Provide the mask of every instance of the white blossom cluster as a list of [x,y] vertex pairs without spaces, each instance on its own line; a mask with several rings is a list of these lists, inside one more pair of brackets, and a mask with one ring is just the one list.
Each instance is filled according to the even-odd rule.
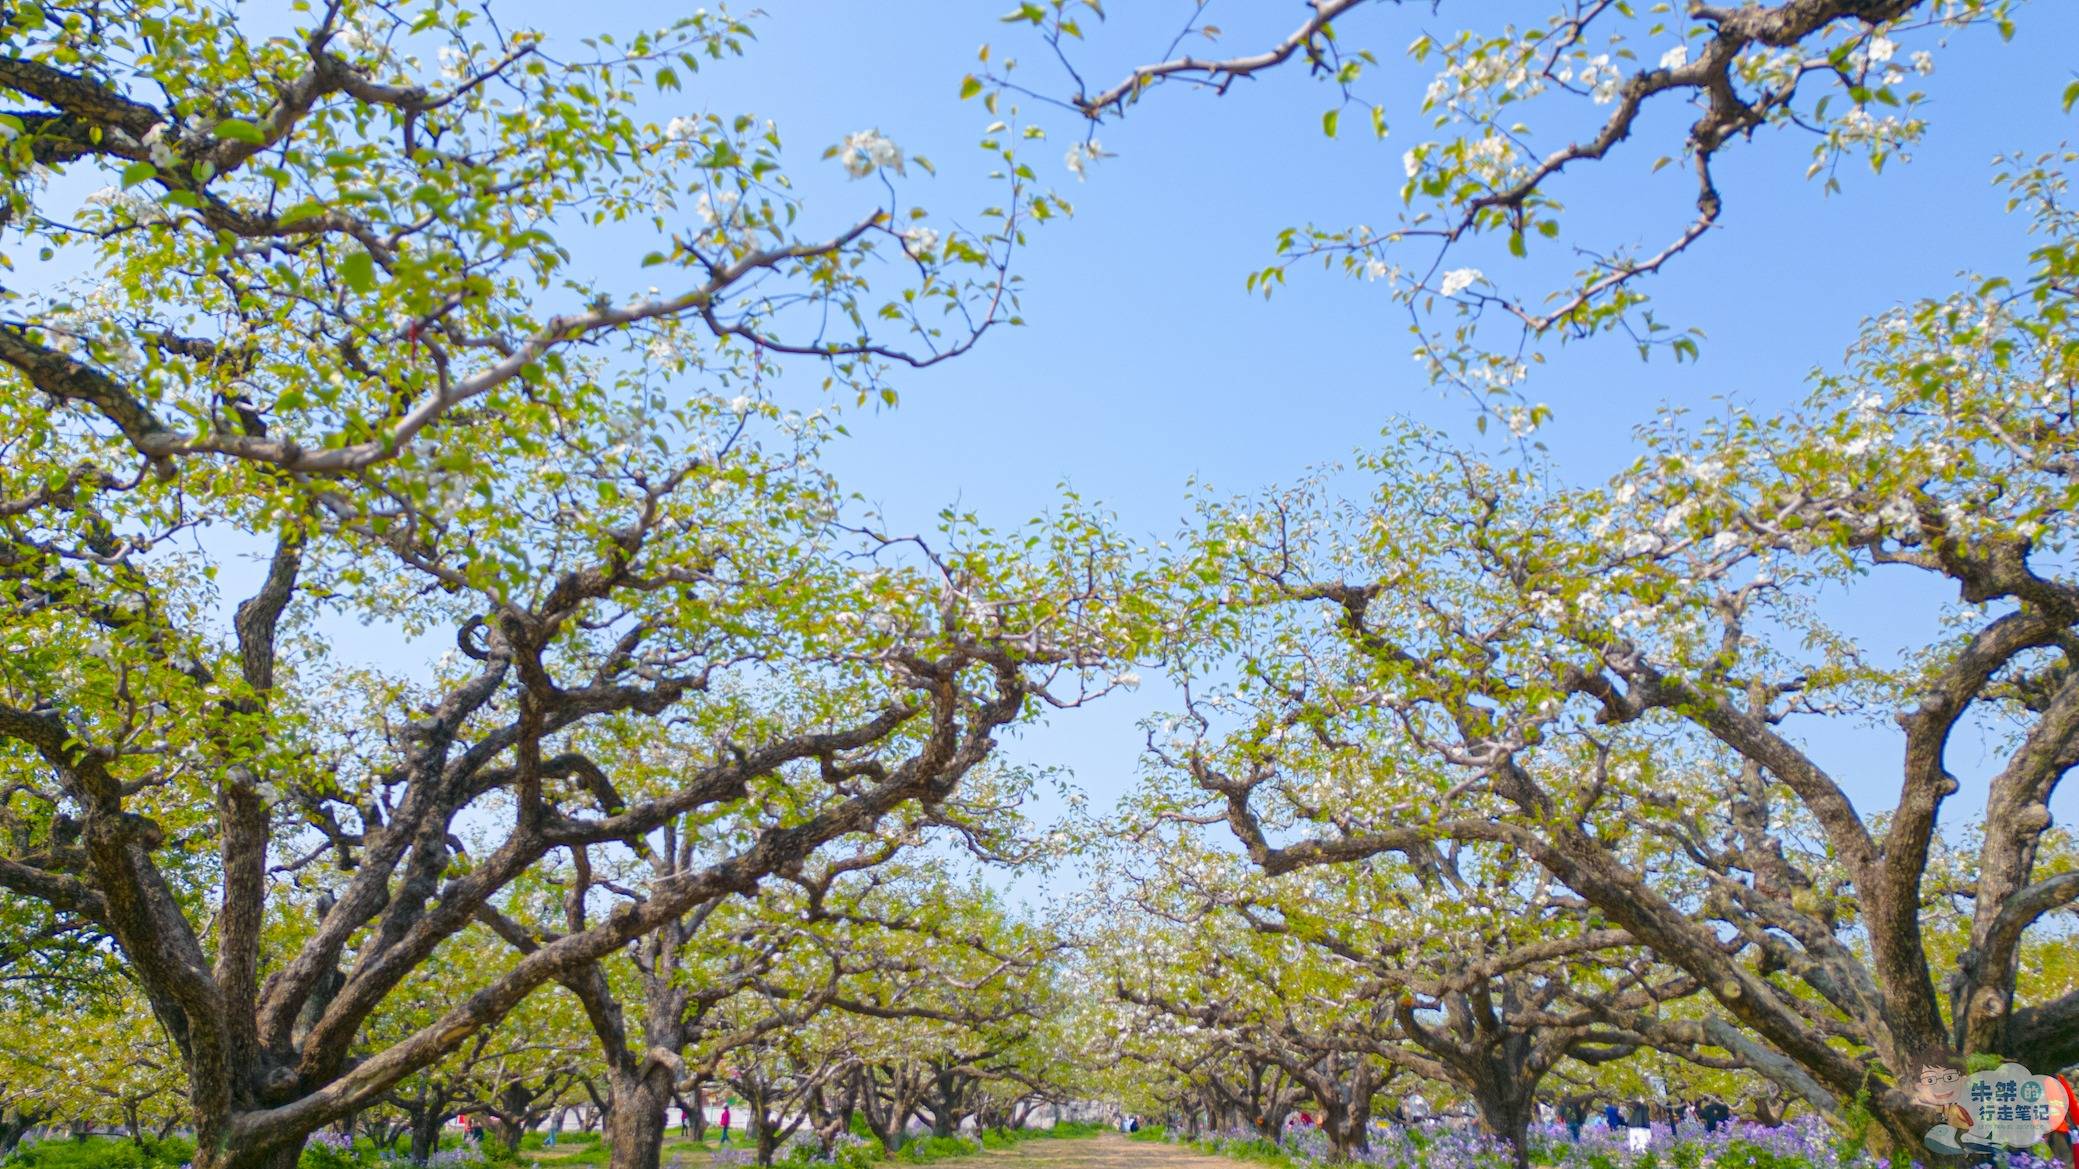
[[853,178],[863,178],[882,170],[891,170],[898,174],[903,173],[905,162],[902,150],[891,140],[876,130],[860,130],[848,135],[839,148],[839,162]]
[[[1496,38],[1475,43],[1469,33],[1462,33],[1456,41],[1443,47],[1446,64],[1433,78],[1425,93],[1423,108],[1428,110],[1447,103],[1496,104],[1504,98],[1519,99],[1542,93],[1547,84],[1536,66],[1536,45],[1520,42],[1513,26]],[[1411,49],[1436,44],[1424,36]]]
[[1104,154],[1099,141],[1093,137],[1084,142],[1071,145],[1064,155],[1065,166],[1080,181],[1086,177],[1087,167]]

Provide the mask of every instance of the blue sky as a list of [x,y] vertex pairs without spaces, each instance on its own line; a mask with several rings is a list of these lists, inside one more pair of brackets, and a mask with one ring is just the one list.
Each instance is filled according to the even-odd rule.
[[[1244,274],[1267,261],[1275,231],[1298,223],[1389,223],[1398,203],[1402,150],[1435,133],[1415,107],[1432,71],[1402,53],[1416,32],[1542,18],[1548,4],[1477,4],[1384,6],[1341,25],[1342,44],[1378,51],[1383,69],[1366,90],[1387,105],[1388,139],[1350,131],[1331,142],[1319,130],[1332,90],[1290,69],[1216,98],[1174,89],[1098,132],[1109,156],[1078,181],[1061,162],[1079,128],[1060,112],[1040,114],[1055,136],[1030,154],[1036,168],[1076,203],[1074,219],[1042,229],[1021,258],[1027,327],[994,334],[968,358],[899,379],[900,408],[850,416],[853,437],[830,452],[841,481],[880,505],[898,528],[929,529],[937,509],[955,503],[1005,526],[1052,506],[1063,483],[1115,510],[1129,531],[1157,537],[1177,530],[1190,478],[1242,493],[1362,449],[1396,416],[1442,426],[1476,443],[1466,402],[1430,387],[1410,359],[1405,314],[1377,287],[1329,274],[1299,274],[1269,303],[1244,291]],[[1938,50],[1926,141],[1879,177],[1849,165],[1838,196],[1803,178],[1810,140],[1768,133],[1725,154],[1723,226],[1650,288],[1664,319],[1707,332],[1700,363],[1644,362],[1621,340],[1558,349],[1525,391],[1558,411],[1543,436],[1567,476],[1600,480],[1633,457],[1629,431],[1663,404],[1729,396],[1765,409],[1801,398],[1807,371],[1840,355],[1861,318],[1896,302],[1950,290],[1960,269],[2014,270],[2024,253],[2023,228],[1988,181],[1995,152],[2049,150],[2073,131],[2057,100],[2073,74],[2079,5],[2024,7],[2012,44],[1985,28],[1901,45]],[[712,68],[655,110],[656,120],[700,109],[774,117],[811,210],[841,219],[875,196],[816,155],[851,131],[872,127],[938,163],[938,178],[912,174],[904,196],[948,213],[977,206],[988,194],[976,141],[990,116],[956,92],[983,41],[1027,61],[1028,83],[1059,82],[1030,33],[997,21],[1009,2],[773,0],[748,59]],[[1684,220],[1691,196],[1680,166],[1650,177],[1652,159],[1677,148],[1685,121],[1673,108],[1648,118],[1634,141],[1562,189],[1574,211],[1561,243],[1654,245]],[[1151,689],[1060,718],[1015,743],[1015,758],[1068,768],[1101,808],[1132,783],[1142,737],[1134,724],[1164,701]],[[1190,3],[1130,0],[1109,24],[1091,26],[1086,62],[1093,80],[1160,52]],[[501,20],[538,26],[558,40],[657,20],[636,6],[499,2]],[[1926,634],[1934,592],[1884,583],[1879,604],[1861,600],[1840,618],[1874,644]],[[1227,52],[1255,48],[1299,19],[1299,3],[1213,4]],[[1834,755],[1866,810],[1889,804],[1897,752],[1862,753],[1854,736],[1817,744]],[[633,254],[590,260],[638,285]]]

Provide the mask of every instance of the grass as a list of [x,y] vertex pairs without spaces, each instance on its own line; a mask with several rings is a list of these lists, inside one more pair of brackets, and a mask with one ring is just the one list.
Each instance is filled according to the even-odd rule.
[[[1064,1122],[1052,1128],[986,1129],[977,1138],[922,1136],[911,1139],[893,1154],[882,1154],[881,1159],[911,1165],[931,1164],[975,1155],[986,1149],[1005,1149],[1032,1140],[1088,1138],[1106,1130],[1106,1126],[1094,1123]],[[609,1152],[597,1133],[563,1133],[556,1147],[547,1147],[541,1133],[529,1133],[521,1140],[520,1158],[525,1164],[543,1166],[603,1166],[609,1164]],[[662,1161],[669,1166],[675,1159],[687,1169],[700,1169],[720,1146],[715,1136],[700,1140],[690,1138],[668,1139],[662,1149]],[[732,1142],[731,1148],[747,1148],[742,1138]],[[76,1169],[72,1165],[52,1169]]]
[[23,1142],[7,1160],[9,1165],[40,1169],[158,1169],[176,1167],[193,1158],[193,1143],[177,1137],[160,1140],[148,1138],[141,1144],[122,1137],[91,1137],[80,1139],[58,1137]]
[[1092,1122],[1061,1122],[1050,1128],[994,1129],[983,1130],[982,1143],[984,1148],[1007,1148],[1026,1141],[1089,1138],[1107,1130],[1109,1126]]
[[[603,1166],[609,1163],[609,1151],[598,1133],[565,1133],[560,1134],[555,1147],[545,1145],[544,1134],[530,1133],[523,1137],[520,1150],[520,1159],[530,1164],[556,1166]],[[668,1165],[676,1157],[689,1164],[700,1165],[720,1145],[714,1136],[701,1141],[689,1137],[666,1138],[661,1150],[661,1161]],[[742,1147],[743,1142],[737,1141],[730,1147]]]
[[1205,1139],[1193,1142],[1194,1147],[1207,1154],[1232,1158],[1283,1169],[1293,1169],[1298,1163],[1288,1152],[1272,1141],[1260,1138],[1255,1140],[1218,1142]]

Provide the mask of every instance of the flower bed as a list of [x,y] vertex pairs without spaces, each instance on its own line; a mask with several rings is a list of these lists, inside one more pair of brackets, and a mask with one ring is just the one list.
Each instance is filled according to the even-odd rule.
[[[1629,1150],[1623,1130],[1612,1131],[1599,1121],[1585,1126],[1577,1142],[1559,1125],[1534,1125],[1529,1135],[1531,1163],[1561,1169],[1891,1169],[1890,1159],[1873,1155],[1815,1118],[1805,1117],[1776,1127],[1738,1121],[1707,1134],[1699,1123],[1685,1122],[1675,1129],[1656,1124],[1651,1146],[1641,1153]],[[1354,1163],[1388,1169],[1509,1169],[1514,1164],[1509,1143],[1474,1127],[1453,1128],[1439,1124],[1420,1128],[1390,1127],[1370,1133],[1370,1148],[1353,1156]],[[1276,1144],[1247,1129],[1204,1134],[1194,1144],[1203,1151],[1271,1165],[1310,1165],[1334,1160],[1327,1137],[1317,1128],[1290,1129]],[[2065,1169],[2061,1164],[2019,1151],[2009,1154],[2005,1169]]]

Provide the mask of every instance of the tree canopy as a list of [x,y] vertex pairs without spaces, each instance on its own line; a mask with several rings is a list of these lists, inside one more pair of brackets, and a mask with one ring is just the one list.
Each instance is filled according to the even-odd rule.
[[[979,155],[948,163],[987,196],[951,214],[916,201],[937,165],[872,128],[800,151],[733,100],[720,71],[756,46],[761,17],[702,8],[662,26],[559,40],[454,0],[249,7],[79,0],[0,12],[0,268],[0,1152],[56,1126],[194,1143],[194,1169],[334,1169],[358,1147],[429,1162],[457,1111],[483,1116],[506,1149],[573,1114],[600,1128],[613,1169],[659,1169],[670,1122],[733,1101],[757,1162],[892,1155],[909,1140],[1107,1109],[1279,1141],[1303,1112],[1339,1161],[1436,1102],[1465,1111],[1519,1167],[1531,1164],[1540,1106],[1699,1089],[1814,1115],[1896,1159],[1939,1117],[1914,1090],[1924,1068],[2008,1059],[2045,1073],[2079,1062],[2079,985],[2069,957],[2079,851],[2052,806],[2079,753],[2079,457],[2070,150],[2002,155],[1991,169],[2030,238],[1928,298],[1885,297],[1793,409],[1680,396],[1638,426],[1619,474],[1585,483],[1538,445],[1537,369],[1566,341],[1692,363],[1702,338],[1648,299],[1664,269],[1728,263],[1711,239],[1727,207],[1766,188],[1729,162],[1765,136],[1808,136],[1812,179],[1905,158],[1927,130],[1926,78],[1953,35],[2017,36],[2012,5],[1994,0],[1779,0],[1733,7],[1564,0],[1514,23],[1464,5],[1465,31],[1422,30],[1405,52],[1428,88],[1414,111],[1371,93],[1396,67],[1367,41],[1395,5],[1312,0],[1266,45],[1230,46],[1203,0],[1181,6],[1174,41],[1115,71],[1096,0],[1018,3],[944,104],[987,113]],[[1105,155],[1096,132],[1172,100],[1304,72],[1329,96],[1319,133],[1422,123],[1379,226],[1289,226],[1239,286],[1268,294],[1305,262],[1387,288],[1428,378],[1481,403],[1469,436],[1399,418],[1352,464],[1235,495],[1200,489],[1174,537],[1147,539],[1070,488],[1016,516],[947,508],[926,532],[891,525],[841,463],[852,411],[903,427],[901,379],[970,356],[1017,326],[1034,229],[1071,211],[1029,159],[1062,146],[1078,179]],[[1131,792],[1054,817],[1041,792],[1056,776],[1020,737],[1144,681],[1157,692]],[[1571,184],[1634,149],[1690,172],[1670,232],[1642,245],[1577,241]],[[1944,601],[1877,647],[1856,626],[1902,581]],[[1004,886],[1043,878],[1046,906]]]

